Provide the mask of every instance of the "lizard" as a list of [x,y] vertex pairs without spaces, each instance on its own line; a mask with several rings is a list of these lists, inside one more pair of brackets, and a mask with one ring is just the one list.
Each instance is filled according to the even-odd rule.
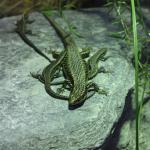
[[[95,84],[93,83],[88,83],[88,69],[85,61],[83,60],[78,48],[76,45],[75,41],[73,39],[70,34],[65,31],[50,17],[43,13],[43,15],[53,27],[56,31],[57,33],[60,37],[63,43],[66,53],[64,60],[63,67],[65,78],[66,78],[71,82],[72,86],[71,91],[69,97],[68,104],[69,102],[69,107],[74,107],[74,106],[82,104],[85,101],[87,94],[89,88],[92,87],[95,89]],[[96,90],[98,91],[97,87]]]
[[[51,63],[46,67],[45,68],[42,74],[43,75],[30,73],[32,77],[38,79],[43,83],[44,83],[46,92],[51,96],[55,98],[61,99],[64,100],[68,100],[69,98],[67,96],[61,95],[57,93],[56,93],[52,90],[50,85],[52,85],[52,83],[51,83],[54,77],[57,70],[62,62],[63,57],[64,57],[65,52],[61,53],[60,56],[62,53],[62,56],[58,59],[55,61],[50,60],[49,58],[30,41],[25,34],[27,31],[26,27],[26,23],[28,18],[25,14],[17,23],[16,25],[17,25],[16,31],[26,44],[27,44],[31,47],[39,54],[45,58]],[[53,57],[56,58],[55,55],[55,53],[53,53]]]
[[[78,105],[85,101],[85,99],[89,98],[91,96],[87,97],[86,96],[87,92],[91,90],[91,91],[97,89],[98,91],[98,87],[94,85],[96,84],[91,83],[87,83],[88,79],[87,74],[87,67],[85,61],[83,60],[81,55],[75,43],[71,37],[70,34],[67,33],[61,29],[59,27],[54,21],[50,22],[53,23],[53,26],[62,39],[64,39],[63,41],[65,49],[66,50],[62,52],[59,58],[54,61],[51,61],[50,59],[51,64],[50,64],[46,67],[45,68],[41,76],[40,77],[42,81],[45,85],[45,89],[48,94],[54,97],[59,99],[68,100],[69,104],[69,106],[73,106]],[[61,65],[62,63],[63,67],[66,76],[71,82],[72,83],[71,88],[71,93],[69,97],[57,94],[51,89],[52,81],[54,77],[56,72]],[[24,33],[19,30],[17,30],[17,32],[25,42],[41,55],[47,59],[39,49],[37,49],[35,45],[26,37]],[[70,63],[75,64],[72,60],[77,57],[78,58],[76,61],[78,65],[79,66],[76,66],[72,67]],[[82,71],[83,75],[81,79],[81,80],[77,73],[81,73]],[[24,21],[22,26],[22,24],[19,26],[19,28],[23,26],[23,27],[23,28],[20,28],[24,31],[24,25],[25,23]],[[32,76],[39,79],[39,76],[33,75]],[[70,59],[67,59],[69,55],[70,57],[71,55]],[[94,89],[90,89],[90,87],[94,87]],[[78,70],[78,68],[80,65],[80,70]],[[94,61],[90,61],[88,62],[92,62]],[[74,52],[75,49],[75,54]],[[65,63],[62,62],[64,61]],[[75,71],[73,70],[76,69]]]
[[70,92],[68,103],[69,101],[69,105],[75,105],[79,103],[83,100],[83,98],[85,95],[87,78],[86,69],[86,65],[82,58],[76,45],[73,39],[70,34],[70,33],[65,32],[51,17],[49,17],[43,13],[44,16],[52,26],[53,26],[57,33],[60,37],[62,41],[66,52],[66,56],[65,56],[63,68],[64,72],[64,76],[71,82],[72,86],[71,93]]

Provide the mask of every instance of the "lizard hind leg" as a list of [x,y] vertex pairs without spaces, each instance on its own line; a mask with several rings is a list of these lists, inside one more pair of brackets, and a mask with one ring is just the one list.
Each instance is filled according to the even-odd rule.
[[62,86],[61,87],[57,89],[57,93],[59,93],[59,94],[64,92],[66,90],[70,91],[71,90],[71,86],[70,81],[66,80],[65,80],[63,81],[62,82]]

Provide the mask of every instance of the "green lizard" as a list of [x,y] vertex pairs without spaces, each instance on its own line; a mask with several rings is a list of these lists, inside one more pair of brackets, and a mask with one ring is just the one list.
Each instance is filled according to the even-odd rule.
[[[88,57],[90,51],[86,52],[80,53],[74,41],[70,35],[70,34],[61,29],[53,19],[48,17],[44,14],[45,17],[52,25],[61,38],[64,44],[65,50],[58,55],[58,53],[54,56],[56,60],[52,61],[44,54],[26,37],[24,33],[25,27],[24,28],[25,22],[25,20],[21,20],[17,25],[18,28],[17,32],[24,41],[37,52],[42,56],[44,57],[51,62],[43,71],[42,75],[34,75],[32,74],[33,77],[38,79],[43,83],[45,84],[45,89],[48,94],[53,97],[56,98],[64,100],[68,100],[69,104],[69,108],[71,108],[72,110],[72,106],[76,106],[81,104],[87,99],[93,95],[87,96],[88,91],[99,91],[104,94],[105,94],[103,90],[100,91],[100,90],[96,84],[92,83],[93,82],[88,83],[88,81],[96,75],[98,71],[97,61],[106,53],[106,50],[100,51],[96,53],[88,60],[88,66],[86,63],[83,59],[83,58]],[[60,82],[60,85],[61,84],[65,83],[69,85],[71,92],[69,96],[70,97],[62,95],[61,95],[55,92],[51,89],[51,85],[53,85],[52,81],[54,80],[56,73],[60,68],[62,68],[64,75],[66,79],[64,82]],[[94,67],[92,66],[97,65]]]
[[92,88],[98,91],[96,84],[92,83],[88,83],[88,69],[85,61],[83,60],[81,55],[73,39],[70,34],[64,31],[52,18],[47,16],[48,15],[43,14],[44,16],[54,28],[62,40],[63,42],[66,53],[64,60],[63,67],[64,74],[66,79],[68,79],[71,83],[72,84],[71,89],[71,94],[70,92],[68,103],[69,101],[69,106],[70,108],[81,104],[86,100],[87,96],[88,89]]
[[44,15],[45,17],[50,23],[53,26],[57,33],[61,38],[63,42],[66,53],[66,54],[63,65],[64,73],[66,78],[70,81],[71,81],[72,87],[68,102],[69,102],[69,105],[75,105],[82,102],[86,94],[87,79],[86,66],[85,62],[84,62],[76,45],[74,41],[70,35],[70,33],[65,32],[53,19],[45,15]]

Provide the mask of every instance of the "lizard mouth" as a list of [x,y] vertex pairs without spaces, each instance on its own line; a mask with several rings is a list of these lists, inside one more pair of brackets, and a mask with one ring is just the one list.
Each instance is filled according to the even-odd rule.
[[79,101],[75,103],[69,103],[68,108],[70,110],[74,110],[80,107],[84,104],[85,100],[81,100],[83,101]]

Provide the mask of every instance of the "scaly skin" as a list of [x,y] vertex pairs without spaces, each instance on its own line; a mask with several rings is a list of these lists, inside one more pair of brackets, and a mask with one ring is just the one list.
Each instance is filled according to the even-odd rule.
[[58,99],[65,100],[67,100],[70,99],[66,96],[61,95],[56,93],[51,89],[51,85],[54,78],[54,76],[56,72],[62,64],[64,60],[64,58],[66,54],[66,53],[64,50],[62,53],[61,51],[60,57],[56,60],[50,64],[43,70],[42,77],[44,79],[45,87],[46,92],[51,96]]
[[85,100],[85,97],[87,93],[87,89],[86,88],[88,79],[87,76],[87,71],[86,64],[82,58],[82,57],[73,39],[70,35],[70,34],[64,31],[52,18],[47,16],[43,14],[45,17],[50,23],[53,26],[57,33],[61,38],[63,42],[66,53],[64,60],[63,66],[65,75],[68,80],[71,81],[72,87],[68,102],[69,102],[69,106],[73,105],[77,105]]
[[[23,40],[37,52],[42,56],[49,60],[51,63],[44,69],[42,75],[31,75],[36,78],[37,78],[42,81],[45,85],[45,89],[47,93],[51,96],[55,98],[64,100],[68,100],[69,104],[69,107],[76,106],[82,104],[87,99],[93,95],[93,93],[91,96],[87,96],[88,91],[99,91],[99,89],[97,85],[93,83],[92,82],[88,83],[88,80],[92,78],[97,74],[98,66],[93,67],[104,53],[105,52],[100,52],[94,55],[90,58],[88,62],[88,67],[87,64],[83,59],[85,56],[86,58],[89,53],[86,52],[85,55],[81,55],[73,39],[70,35],[70,34],[64,31],[53,19],[46,16],[45,17],[51,24],[55,29],[58,34],[61,38],[63,42],[65,50],[58,55],[55,56],[57,57],[55,61],[51,61],[48,57],[45,57],[41,51],[35,47],[35,45],[25,36],[24,31],[25,30],[24,26],[22,24],[22,33],[19,29],[17,31]],[[54,80],[56,73],[61,67],[63,70],[64,75],[69,86],[71,91],[69,97],[62,95],[59,94],[55,92],[51,89],[52,81]],[[18,22],[18,28],[20,29],[20,25]],[[102,89],[102,93],[105,94],[103,90]],[[66,89],[68,88],[67,86]]]

